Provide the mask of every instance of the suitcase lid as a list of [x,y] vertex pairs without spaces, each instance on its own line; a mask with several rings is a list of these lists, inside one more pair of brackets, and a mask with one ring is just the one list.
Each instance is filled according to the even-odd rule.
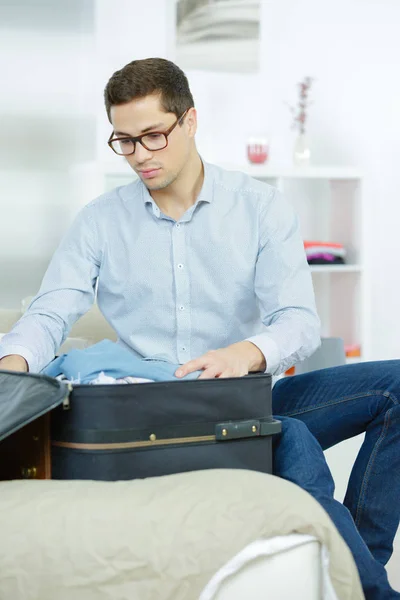
[[65,383],[55,379],[42,375],[9,371],[0,371],[0,441],[12,434],[39,417],[49,412],[58,406],[68,401],[69,394],[72,388]]

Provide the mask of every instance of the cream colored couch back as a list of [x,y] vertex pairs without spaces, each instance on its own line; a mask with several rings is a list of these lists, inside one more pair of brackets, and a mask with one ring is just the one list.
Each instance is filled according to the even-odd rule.
[[[88,312],[75,323],[70,332],[67,341],[60,347],[60,353],[66,352],[72,347],[79,347],[91,345],[106,338],[116,342],[117,337],[115,332],[102,315],[96,303]],[[5,309],[0,309],[0,335],[8,332],[17,321],[21,318],[23,311],[30,303],[30,298],[27,298],[22,301],[22,306],[21,310]]]

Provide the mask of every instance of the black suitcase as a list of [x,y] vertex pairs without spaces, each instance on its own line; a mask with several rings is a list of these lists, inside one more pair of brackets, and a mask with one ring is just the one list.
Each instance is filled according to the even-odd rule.
[[271,377],[266,374],[255,374],[240,378],[159,382],[139,384],[105,385],[78,385],[73,387],[43,375],[0,372],[0,441],[41,415],[50,411],[51,477],[57,479],[125,480],[212,468],[234,468],[249,469],[268,473],[272,473],[272,435],[281,431],[281,424],[271,417]]

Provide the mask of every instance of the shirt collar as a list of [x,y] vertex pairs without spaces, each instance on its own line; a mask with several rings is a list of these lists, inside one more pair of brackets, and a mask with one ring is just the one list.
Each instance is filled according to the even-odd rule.
[[[201,189],[195,204],[196,205],[201,202],[212,203],[214,194],[213,177],[213,170],[212,166],[201,159],[203,164],[204,170],[204,178],[203,185]],[[143,182],[140,182],[142,189],[142,196],[144,204],[151,204],[153,208],[157,207],[157,206],[154,200],[151,196],[147,188]]]

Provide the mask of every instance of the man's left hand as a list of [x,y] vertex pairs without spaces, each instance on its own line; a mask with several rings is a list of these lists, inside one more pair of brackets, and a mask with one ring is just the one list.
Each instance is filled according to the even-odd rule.
[[178,368],[175,375],[180,378],[185,376],[190,373],[198,370],[203,371],[199,379],[240,377],[246,375],[252,371],[264,371],[266,367],[265,357],[258,347],[250,342],[244,341],[232,345],[225,348],[210,351],[198,358],[190,361]]

